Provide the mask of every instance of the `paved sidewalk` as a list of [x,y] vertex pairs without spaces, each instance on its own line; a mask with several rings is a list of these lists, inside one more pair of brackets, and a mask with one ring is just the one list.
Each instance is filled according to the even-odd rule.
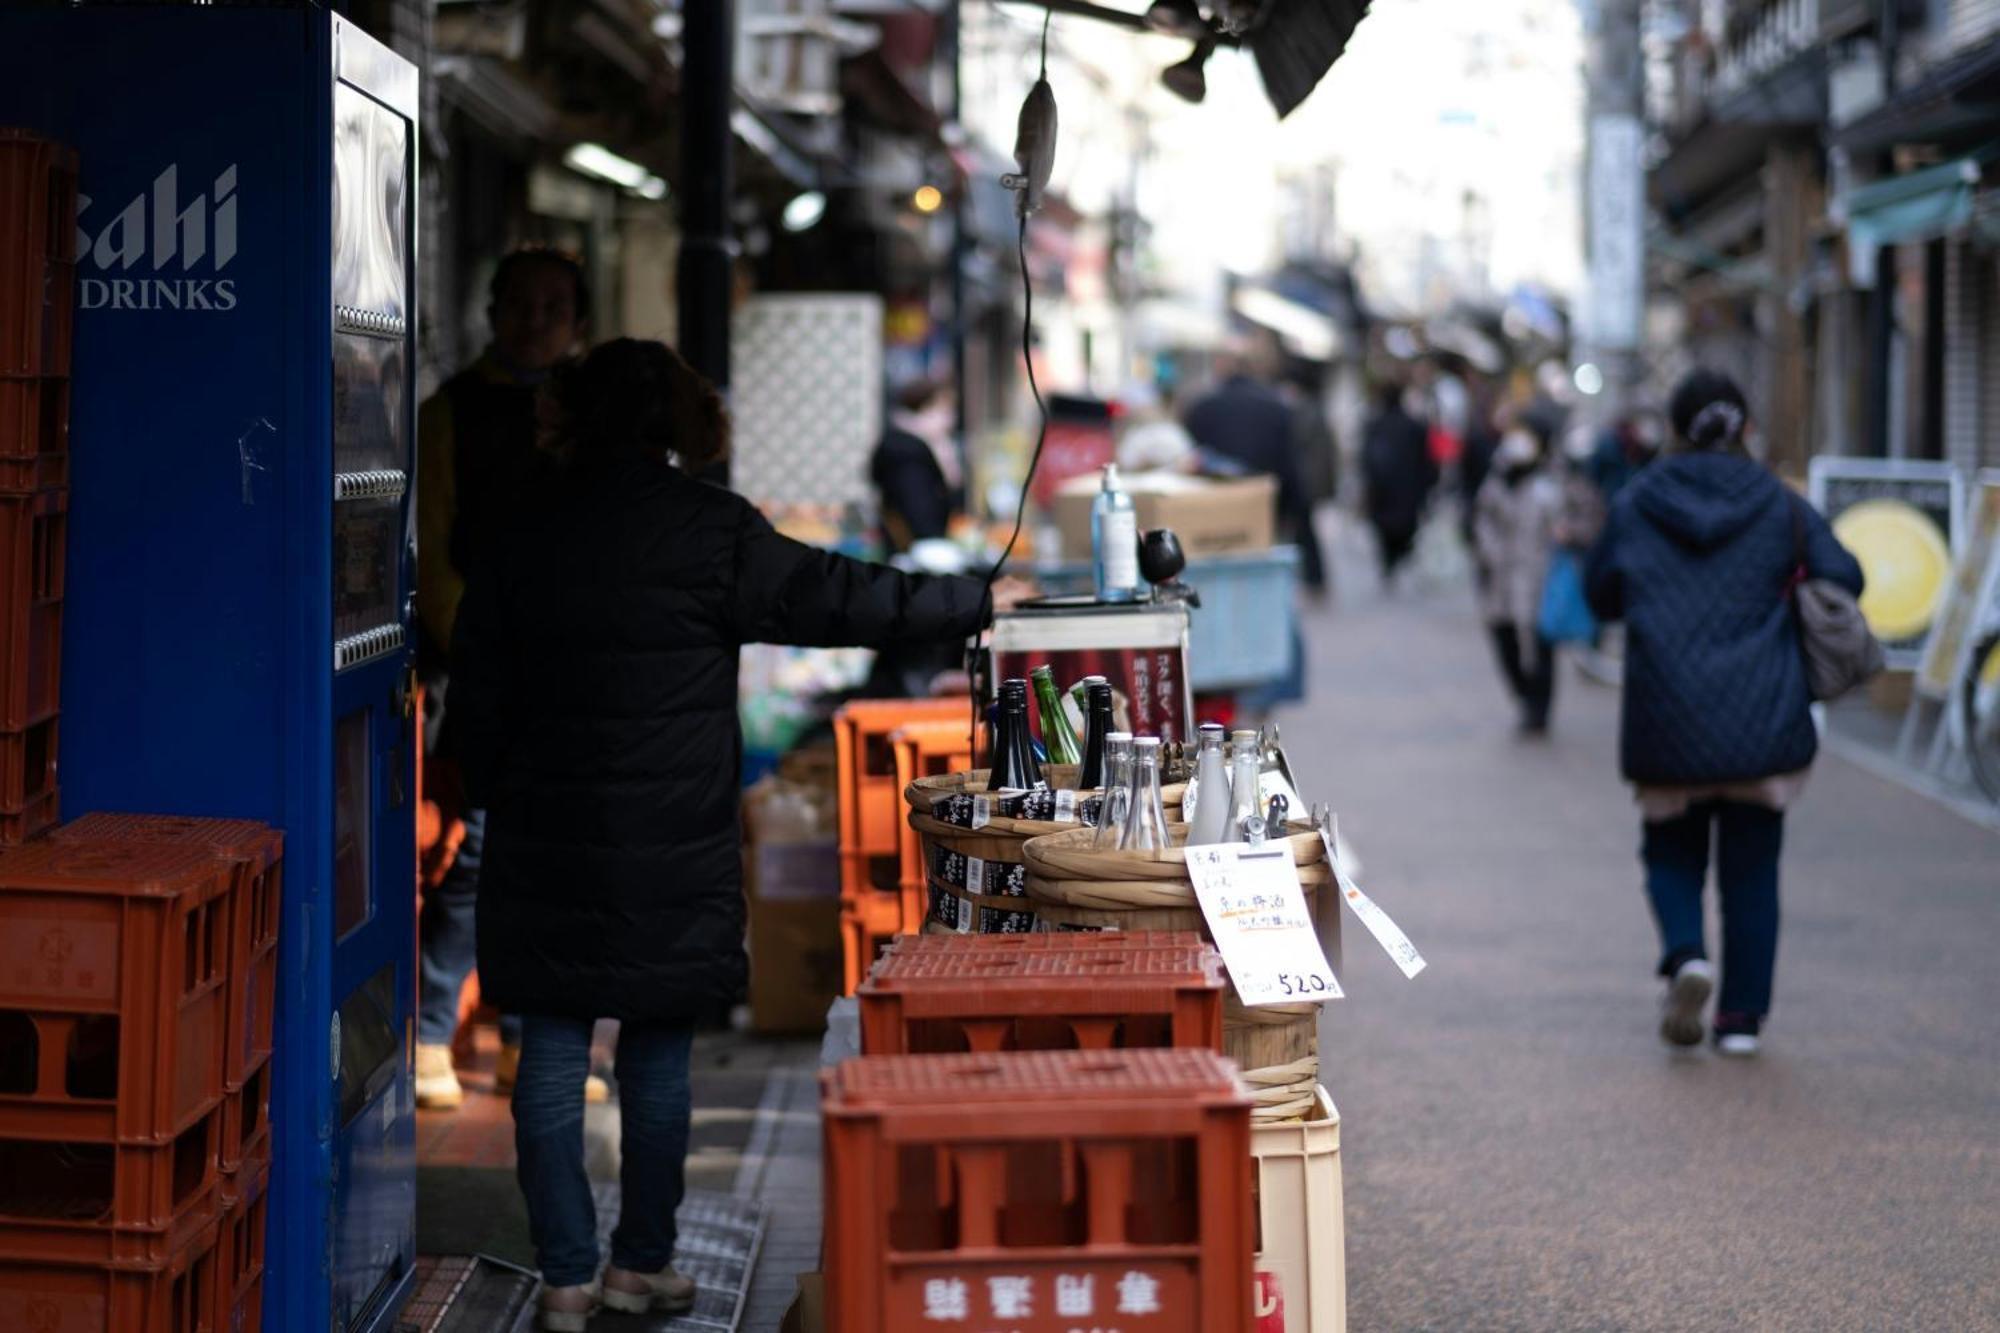
[[1350,559],[1340,605],[1309,620],[1313,704],[1280,718],[1309,798],[1333,800],[1363,863],[1362,880],[1422,948],[1431,969],[1407,983],[1360,929],[1347,929],[1348,1000],[1329,1006],[1322,1045],[1325,1080],[1342,1113],[1353,1330],[1847,1330],[2000,1328],[2000,964],[2000,838],[1838,760],[1824,759],[1788,830],[1776,1006],[1761,1061],[1725,1064],[1710,1054],[1671,1055],[1656,1038],[1655,938],[1640,889],[1636,815],[1615,768],[1616,694],[1561,671],[1553,741],[1519,742],[1468,595],[1446,586],[1383,601]]

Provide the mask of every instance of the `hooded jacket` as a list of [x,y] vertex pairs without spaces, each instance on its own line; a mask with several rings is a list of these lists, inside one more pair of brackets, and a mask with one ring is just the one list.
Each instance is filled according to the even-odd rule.
[[1626,778],[1643,785],[1696,785],[1750,780],[1803,770],[1818,750],[1797,620],[1789,592],[1802,553],[1808,576],[1831,580],[1859,595],[1863,573],[1821,516],[1754,460],[1737,454],[1703,452],[1673,455],[1653,464],[1621,491],[1586,566],[1586,592],[1598,617],[1628,623],[1620,761]]
[[469,585],[457,620],[451,705],[458,719],[469,796],[489,811],[478,898],[478,963],[483,993],[506,1013],[681,1022],[736,999],[746,982],[739,812],[738,646],[755,641],[813,646],[871,646],[967,638],[991,619],[981,580],[918,576],[825,552],[782,536],[740,495],[690,478],[663,462],[625,455],[562,476],[498,544]]

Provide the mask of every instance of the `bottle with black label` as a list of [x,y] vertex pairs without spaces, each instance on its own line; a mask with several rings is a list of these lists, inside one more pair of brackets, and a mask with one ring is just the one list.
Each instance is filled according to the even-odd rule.
[[1113,725],[1113,705],[1111,685],[1101,677],[1093,677],[1086,680],[1086,695],[1087,705],[1082,763],[1079,778],[1079,790],[1088,791],[1105,787],[1106,766],[1105,743]]
[[1016,678],[1002,681],[999,688],[998,718],[994,734],[992,762],[987,790],[1016,792],[1029,790],[1040,783],[1041,775],[1028,746],[1027,681]]

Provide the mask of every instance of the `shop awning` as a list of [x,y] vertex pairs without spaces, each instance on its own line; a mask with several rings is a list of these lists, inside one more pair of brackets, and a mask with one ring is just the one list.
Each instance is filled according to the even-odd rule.
[[1339,331],[1326,314],[1260,285],[1245,285],[1236,289],[1231,296],[1231,308],[1238,316],[1274,333],[1288,353],[1309,361],[1329,363],[1342,351]]
[[1986,166],[2000,157],[2000,142],[1964,157],[1849,190],[1841,205],[1847,221],[1852,266],[1858,275],[1872,269],[1874,254],[1883,246],[1925,241],[1965,231],[1975,219],[1981,180]]

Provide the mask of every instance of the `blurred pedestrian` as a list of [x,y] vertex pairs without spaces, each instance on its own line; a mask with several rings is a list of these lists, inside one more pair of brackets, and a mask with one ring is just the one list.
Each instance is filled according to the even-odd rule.
[[1427,429],[1405,406],[1405,388],[1398,382],[1385,382],[1377,389],[1377,412],[1365,425],[1361,458],[1367,519],[1376,532],[1384,586],[1392,585],[1400,567],[1411,556],[1431,492],[1438,482],[1438,470],[1429,450]]
[[1293,413],[1293,448],[1299,460],[1308,503],[1313,508],[1336,501],[1339,488],[1339,462],[1337,446],[1322,396],[1314,374],[1295,362],[1279,380],[1277,390]]
[[[741,737],[737,711],[738,649],[752,641],[829,647],[968,638],[992,619],[979,578],[915,576],[819,550],[780,536],[745,498],[697,479],[727,448],[728,422],[719,393],[664,345],[621,339],[605,344],[551,382],[551,422],[565,465],[542,499],[498,540],[469,586],[456,627],[454,709],[460,710],[467,787],[492,812],[477,913],[481,981],[498,1004],[523,1015],[523,1050],[513,1104],[519,1176],[541,1271],[540,1318],[545,1329],[581,1333],[598,1301],[620,1311],[688,1310],[696,1284],[672,1268],[690,1125],[689,1051],[695,1017],[740,999],[747,976],[739,819]],[[584,1158],[583,1104],[593,1022],[620,1019],[617,1066],[622,1131],[620,1217],[600,1285],[595,1210]]]
[[1628,624],[1620,762],[1641,806],[1646,886],[1663,944],[1658,973],[1668,979],[1660,1035],[1673,1046],[1698,1046],[1716,977],[1705,946],[1703,891],[1713,844],[1722,917],[1721,995],[1713,1020],[1714,1042],[1724,1055],[1755,1055],[1770,1006],[1778,927],[1778,868],[1785,811],[1800,794],[1818,747],[1800,633],[1790,594],[1800,576],[1832,581],[1859,595],[1863,572],[1821,516],[1751,457],[1744,444],[1750,424],[1744,393],[1726,374],[1697,369],[1677,386],[1668,410],[1679,446],[1623,487],[1588,565],[1587,586],[1596,614]]
[[[468,574],[484,562],[516,506],[539,492],[551,465],[537,446],[536,392],[557,365],[577,353],[587,335],[590,291],[578,261],[558,250],[528,247],[502,257],[489,282],[490,343],[475,362],[452,377],[420,407],[417,490],[419,665],[427,693],[425,796],[438,802],[443,827],[463,827],[448,865],[428,879],[419,921],[419,993],[414,1097],[427,1110],[453,1110],[464,1098],[451,1058],[462,988],[475,963],[475,902],[487,827],[484,809],[465,806],[458,790],[449,693],[452,663],[448,651]],[[512,1087],[520,1049],[519,1021],[503,1015],[495,1088],[504,1093]]]
[[1520,732],[1527,736],[1544,736],[1549,728],[1554,688],[1554,645],[1541,630],[1541,613],[1553,549],[1558,539],[1562,500],[1560,484],[1549,468],[1550,426],[1545,417],[1527,411],[1518,415],[1503,436],[1475,504],[1474,546],[1481,606],[1502,674],[1518,705]]
[[870,473],[881,501],[881,523],[886,543],[892,552],[906,552],[915,542],[947,536],[952,519],[963,510],[965,499],[964,467],[956,435],[956,394],[947,380],[925,379],[906,385],[896,393],[887,426],[871,458]]
[[1193,404],[1184,417],[1187,430],[1200,447],[1275,478],[1278,486],[1278,512],[1281,534],[1300,548],[1302,579],[1309,590],[1320,594],[1326,586],[1325,564],[1312,519],[1311,505],[1295,440],[1293,411],[1286,401],[1255,374],[1255,353],[1245,345],[1235,343],[1215,358],[1219,384]]

